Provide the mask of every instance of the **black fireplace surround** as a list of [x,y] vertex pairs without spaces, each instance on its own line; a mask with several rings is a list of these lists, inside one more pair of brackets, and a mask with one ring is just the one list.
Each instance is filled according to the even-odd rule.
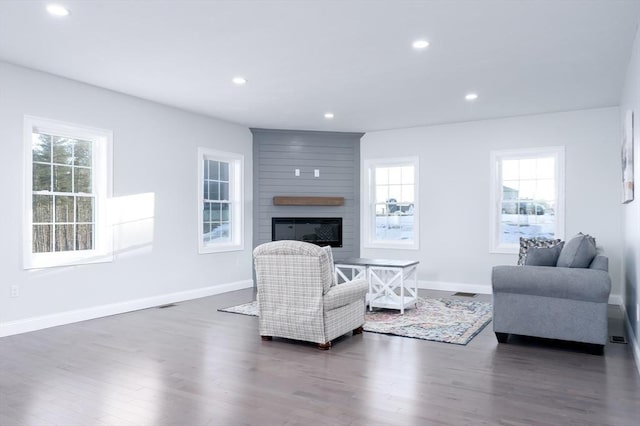
[[294,240],[307,242],[323,246],[342,247],[342,218],[274,218],[272,220],[272,241],[287,240]]

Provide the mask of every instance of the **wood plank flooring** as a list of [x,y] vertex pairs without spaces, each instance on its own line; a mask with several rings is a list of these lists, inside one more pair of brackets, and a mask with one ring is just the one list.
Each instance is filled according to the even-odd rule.
[[[340,338],[329,351],[318,351],[314,345],[281,340],[261,341],[257,331],[257,318],[220,312],[216,309],[253,300],[252,289],[180,303],[164,309],[154,308],[0,339],[0,425],[59,425],[63,426],[88,425],[434,425],[635,425],[640,417],[640,381],[629,345],[609,344],[603,357],[587,354],[575,345],[517,337],[506,344],[498,344],[489,325],[466,346],[460,346],[371,333]],[[613,334],[622,333],[618,310],[611,308]],[[431,292],[427,295],[437,297],[451,293]]]

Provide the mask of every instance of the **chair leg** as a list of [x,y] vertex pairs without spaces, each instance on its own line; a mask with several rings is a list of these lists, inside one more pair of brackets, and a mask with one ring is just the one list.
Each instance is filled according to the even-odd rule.
[[353,330],[353,334],[355,335],[358,334],[362,334],[363,332],[363,326],[361,326],[357,327],[357,328]]
[[329,350],[331,347],[331,341],[324,343],[319,343],[318,345],[318,349],[323,350]]
[[495,332],[496,337],[499,343],[507,343],[509,336],[509,334],[507,333]]
[[261,336],[261,340],[264,341],[270,341],[272,340],[272,336]]

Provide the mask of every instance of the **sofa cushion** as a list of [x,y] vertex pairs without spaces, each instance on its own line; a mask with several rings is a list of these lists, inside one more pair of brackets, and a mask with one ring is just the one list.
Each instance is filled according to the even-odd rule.
[[538,237],[528,238],[520,237],[520,243],[519,256],[517,264],[520,265],[525,265],[525,262],[529,248],[534,247],[539,247],[543,248],[552,247],[562,242],[560,239],[550,239]]
[[530,247],[527,251],[525,261],[525,265],[532,266],[550,266],[555,267],[564,244],[564,242],[560,242],[560,243],[551,247]]
[[588,268],[596,255],[596,249],[595,240],[593,237],[579,233],[565,244],[555,265],[559,267],[578,268]]

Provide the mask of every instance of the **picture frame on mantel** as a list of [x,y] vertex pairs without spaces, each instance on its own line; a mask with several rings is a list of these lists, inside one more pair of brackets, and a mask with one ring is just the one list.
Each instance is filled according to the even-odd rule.
[[634,200],[634,165],[633,161],[634,153],[634,143],[633,138],[634,128],[633,111],[628,109],[625,114],[624,121],[623,138],[622,143],[621,156],[623,192],[622,203],[628,203]]

